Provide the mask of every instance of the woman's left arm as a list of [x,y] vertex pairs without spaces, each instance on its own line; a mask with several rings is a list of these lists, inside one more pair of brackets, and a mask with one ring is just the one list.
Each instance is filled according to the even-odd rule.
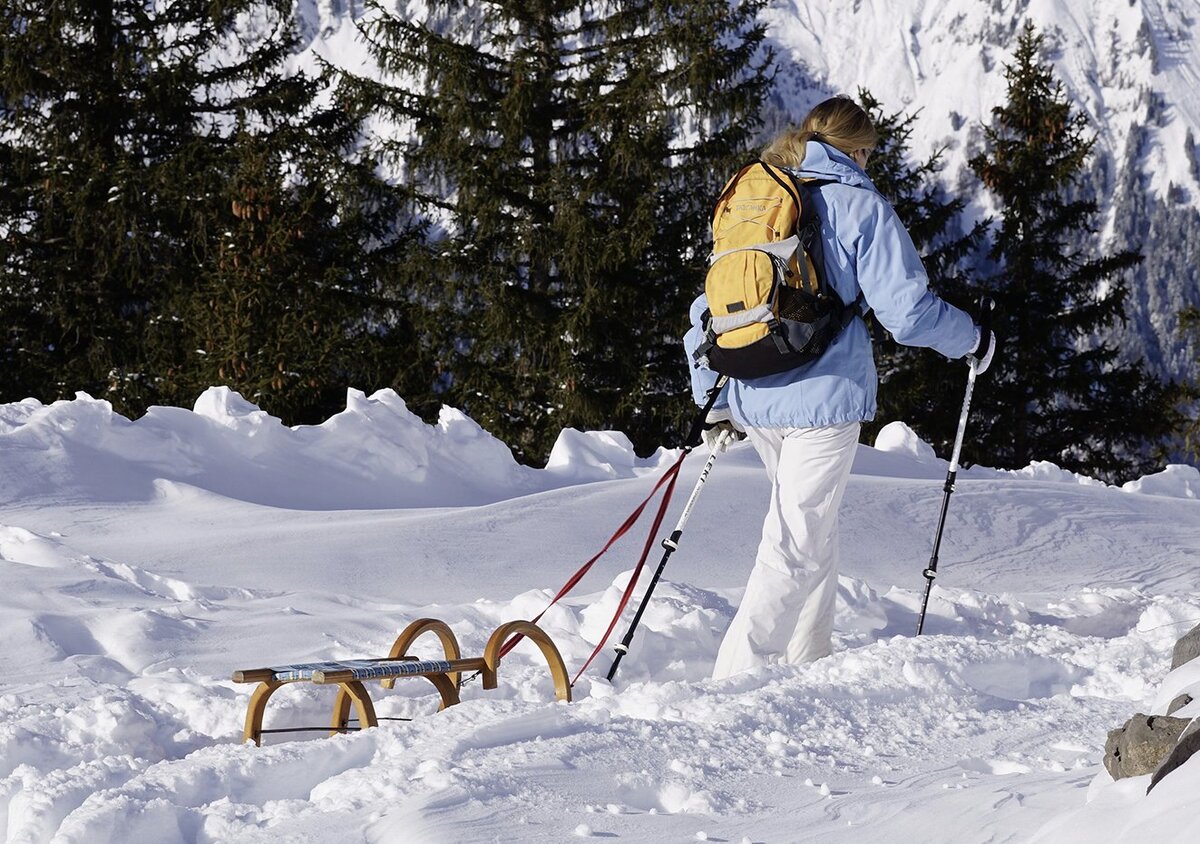
[[900,344],[932,348],[949,358],[959,358],[973,351],[976,341],[974,321],[968,314],[941,299],[930,288],[927,274],[909,234],[888,202],[873,191],[859,190],[849,198],[852,205],[850,217],[855,226],[855,264],[857,279],[867,301],[879,321]]

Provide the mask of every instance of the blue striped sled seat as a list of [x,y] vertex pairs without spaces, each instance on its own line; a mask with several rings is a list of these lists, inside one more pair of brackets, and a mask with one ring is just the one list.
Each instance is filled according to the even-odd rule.
[[353,680],[381,679],[430,673],[443,673],[452,670],[451,662],[444,660],[426,660],[400,659],[390,660],[352,659],[350,660],[301,663],[270,667],[271,679],[277,682],[289,682],[311,680],[318,674],[349,671]]
[[452,662],[445,660],[410,660],[349,660],[338,663],[333,667],[320,669],[313,672],[312,679],[319,683],[324,682],[323,674],[328,673],[350,671],[350,680],[366,680],[449,672],[453,670]]
[[350,671],[350,680],[385,680],[389,677],[406,677],[423,674],[443,674],[452,668],[446,659],[409,659],[343,659],[320,663],[294,663],[290,665],[273,665],[267,670],[271,672],[270,680],[280,683],[292,683],[303,680],[311,680],[315,674],[331,674],[335,671]]

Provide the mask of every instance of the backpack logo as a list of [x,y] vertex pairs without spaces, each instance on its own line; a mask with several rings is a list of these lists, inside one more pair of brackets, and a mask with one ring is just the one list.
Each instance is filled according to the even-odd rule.
[[817,359],[857,312],[860,299],[847,306],[825,281],[821,254],[820,225],[808,193],[829,181],[796,182],[785,170],[757,161],[742,168],[724,187],[716,205],[712,219],[713,249],[705,285],[709,307],[703,318],[704,339],[693,355],[697,364],[734,378],[752,378],[788,371]]

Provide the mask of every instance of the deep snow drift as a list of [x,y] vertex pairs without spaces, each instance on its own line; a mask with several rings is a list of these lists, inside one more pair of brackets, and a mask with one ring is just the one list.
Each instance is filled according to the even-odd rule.
[[[381,655],[407,621],[429,615],[447,620],[471,654],[501,621],[536,615],[575,568],[596,552],[677,455],[637,459],[621,434],[564,432],[548,470],[520,468],[501,444],[456,410],[427,427],[392,393],[349,393],[347,410],[319,426],[287,428],[226,389],[211,389],[192,411],[158,408],[132,422],[87,396],[45,407],[32,401],[0,406],[0,636],[0,825],[10,841],[561,841],[572,836],[667,841],[1194,841],[1200,834],[1200,762],[1190,761],[1146,797],[1147,777],[1112,783],[1100,764],[1105,733],[1137,711],[1161,713],[1172,644],[1200,620],[1200,471],[1179,465],[1118,489],[1039,463],[1017,472],[963,470],[951,506],[926,636],[912,637],[946,465],[901,425],[887,427],[874,448],[861,446],[842,512],[843,565],[834,655],[807,667],[773,667],[715,683],[706,677],[750,566],[767,488],[754,451],[742,445],[721,457],[614,685],[604,681],[611,650],[575,685],[575,703],[557,704],[540,654],[523,644],[502,665],[499,690],[465,687],[462,704],[439,714],[430,684],[411,680],[373,693],[380,716],[413,718],[330,739],[319,733],[270,735],[261,749],[238,742],[250,687],[228,681],[232,670],[293,661]],[[643,541],[648,514],[543,621],[575,673],[608,623]],[[297,683],[277,693],[267,712],[268,727],[327,724],[332,690]],[[704,459],[687,459],[667,524],[672,526]]]

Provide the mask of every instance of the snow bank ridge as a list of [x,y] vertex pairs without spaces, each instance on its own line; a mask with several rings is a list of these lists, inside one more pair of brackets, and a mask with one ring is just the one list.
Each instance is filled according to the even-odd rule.
[[155,406],[135,422],[116,414],[110,403],[79,392],[74,400],[44,405],[33,399],[0,406],[1,501],[70,497],[79,500],[152,500],[178,484],[262,505],[300,509],[374,509],[479,505],[583,482],[631,477],[660,468],[672,455],[663,449],[649,459],[637,458],[627,437],[618,432],[562,432],[545,471],[519,465],[507,447],[458,409],[443,407],[435,424],[425,424],[390,388],[370,394],[348,389],[346,409],[318,425],[289,427],[226,386],[209,388],[198,398],[192,410]]

